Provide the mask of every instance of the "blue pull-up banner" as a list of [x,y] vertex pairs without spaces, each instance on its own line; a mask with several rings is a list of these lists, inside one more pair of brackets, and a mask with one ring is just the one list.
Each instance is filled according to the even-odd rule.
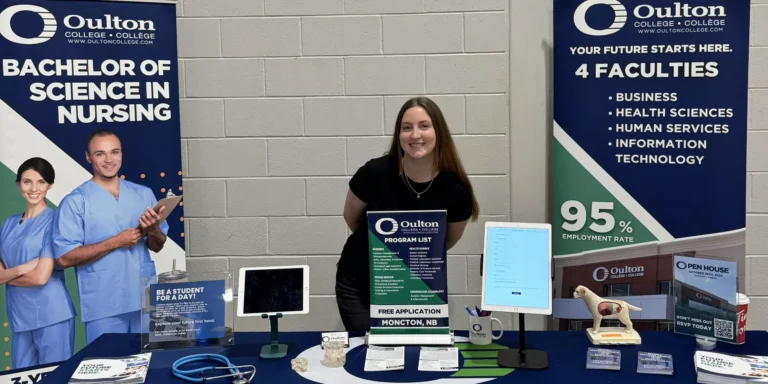
[[[176,18],[176,1],[102,1],[0,0],[0,221],[26,211],[28,202],[15,183],[18,167],[29,158],[40,157],[49,162],[55,170],[55,184],[44,197],[46,204],[56,210],[64,198],[92,178],[93,166],[86,155],[86,143],[90,134],[99,129],[111,130],[120,140],[122,160],[117,165],[117,175],[122,181],[118,202],[123,206],[132,198],[131,191],[141,191],[142,201],[161,200],[170,194],[182,195],[182,165],[180,129]],[[130,271],[106,268],[108,258],[123,255],[107,255],[96,263],[78,267],[78,276],[82,271],[100,277],[77,282],[75,268],[54,271],[50,284],[65,277],[66,287],[77,314],[75,353],[84,346],[83,326],[80,316],[117,303],[127,310],[139,310],[144,290],[140,288],[141,274],[155,275],[170,271],[174,261],[178,269],[185,269],[183,207],[179,204],[166,220],[168,238],[160,252],[150,254],[155,266],[137,256],[129,261]],[[123,216],[83,209],[81,213],[86,238],[93,237],[92,227],[111,219],[125,225],[124,230],[139,226],[138,219],[146,205]],[[88,282],[105,281],[111,284],[113,300],[80,300],[81,296],[102,290]],[[3,323],[7,322],[7,311],[3,284],[0,288],[0,310]],[[11,359],[4,349],[0,354],[0,366],[12,368]],[[14,330],[0,327],[0,336],[8,341]],[[129,277],[125,287],[114,276],[118,273]],[[41,302],[14,311],[33,311]],[[104,236],[112,236],[111,229],[101,225]],[[125,187],[129,182],[138,187]]]

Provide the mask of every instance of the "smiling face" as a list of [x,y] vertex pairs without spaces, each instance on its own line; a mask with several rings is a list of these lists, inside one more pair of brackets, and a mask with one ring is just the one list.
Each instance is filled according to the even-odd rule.
[[36,171],[32,169],[28,169],[21,174],[18,186],[22,197],[27,201],[28,205],[37,205],[44,201],[45,198],[52,185],[45,181],[43,177]]
[[114,135],[107,135],[103,136],[97,136],[93,138],[89,144],[89,151],[86,155],[88,162],[92,164],[94,174],[103,178],[108,179],[116,177],[121,167],[122,161],[122,155],[121,144],[118,138]]
[[405,155],[417,159],[422,159],[431,155],[435,149],[437,138],[436,132],[429,114],[421,106],[416,106],[408,109],[403,115],[400,126],[399,141]]

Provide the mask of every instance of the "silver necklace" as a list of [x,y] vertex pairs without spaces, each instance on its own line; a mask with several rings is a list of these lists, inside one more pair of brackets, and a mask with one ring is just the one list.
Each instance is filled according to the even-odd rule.
[[417,199],[420,199],[420,195],[426,193],[431,186],[434,180],[434,177],[431,179],[429,184],[425,190],[421,192],[417,192],[411,185],[408,177],[407,174],[405,176],[406,182],[411,190],[416,194]]

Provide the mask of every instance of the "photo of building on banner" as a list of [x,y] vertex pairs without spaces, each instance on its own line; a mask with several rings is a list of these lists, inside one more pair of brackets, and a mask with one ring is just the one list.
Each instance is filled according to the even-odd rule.
[[174,2],[0,0],[0,224],[0,260],[7,278],[0,287],[0,323],[6,324],[0,331],[6,349],[0,350],[0,369],[17,370],[65,360],[104,333],[138,333],[143,323],[140,312],[145,295],[141,280],[171,271],[174,262],[177,269],[185,269],[185,245],[176,32],[176,10]]
[[[582,284],[602,297],[621,297],[644,311],[631,314],[637,331],[672,330],[674,326],[673,258],[677,255],[693,257],[703,255],[730,261],[738,265],[738,292],[745,292],[746,232],[746,192],[750,0],[705,0],[689,3],[666,0],[555,0],[553,17],[554,103],[552,180],[553,253],[556,297],[553,309],[556,329],[587,330],[594,321],[573,296],[573,288]],[[620,326],[614,321],[604,321],[603,326]]]
[[447,220],[446,211],[413,211],[379,212],[369,211],[367,215],[369,234],[370,287],[371,293],[369,344],[452,344],[452,336],[450,331],[447,280]]

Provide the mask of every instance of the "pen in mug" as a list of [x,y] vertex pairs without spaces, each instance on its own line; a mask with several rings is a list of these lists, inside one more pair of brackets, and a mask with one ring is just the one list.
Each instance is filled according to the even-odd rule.
[[468,307],[469,306],[465,306],[466,311],[472,316],[474,316],[474,315]]

